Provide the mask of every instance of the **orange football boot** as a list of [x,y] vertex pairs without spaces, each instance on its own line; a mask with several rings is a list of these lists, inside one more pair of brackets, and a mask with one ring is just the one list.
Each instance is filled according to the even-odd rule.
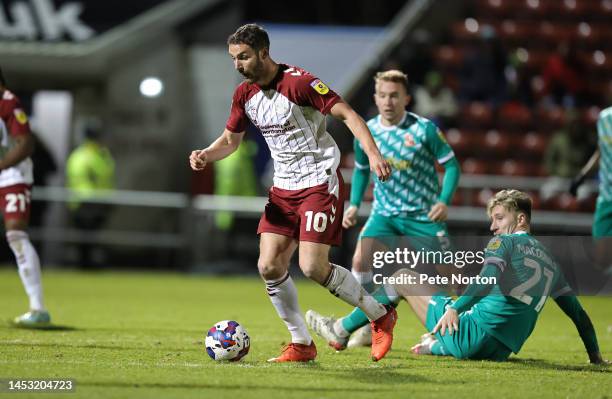
[[378,361],[384,357],[391,348],[393,340],[393,329],[397,320],[397,313],[394,307],[385,306],[389,311],[383,316],[376,320],[371,322],[372,337],[371,356],[373,361]]
[[306,345],[297,343],[291,343],[285,346],[282,350],[281,355],[275,358],[268,359],[268,362],[307,362],[315,359],[317,355],[317,351],[313,340],[310,345]]

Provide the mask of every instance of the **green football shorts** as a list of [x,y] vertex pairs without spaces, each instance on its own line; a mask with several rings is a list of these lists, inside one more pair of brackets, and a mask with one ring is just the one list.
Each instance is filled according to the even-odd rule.
[[[442,345],[443,349],[447,354],[460,359],[467,359],[486,360],[503,361],[507,360],[512,351],[492,336],[488,334],[474,321],[470,312],[463,312],[459,317],[459,330],[454,332],[451,336],[447,331],[443,337],[439,331],[435,336]],[[431,298],[428,308],[426,320],[426,328],[430,331],[432,331],[445,312],[447,307],[454,303],[451,297],[443,295],[434,295]]]
[[422,221],[409,217],[395,216],[391,217],[383,216],[373,212],[367,220],[360,234],[360,238],[374,238],[384,243],[390,247],[393,247],[400,244],[399,239],[406,238],[410,246],[417,250],[423,249],[428,250],[451,250],[451,245],[448,236],[447,224],[428,221]]

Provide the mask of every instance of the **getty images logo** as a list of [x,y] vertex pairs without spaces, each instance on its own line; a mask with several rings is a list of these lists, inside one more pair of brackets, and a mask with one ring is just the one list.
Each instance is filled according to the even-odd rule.
[[71,2],[63,4],[56,9],[51,0],[29,0],[29,2],[23,1],[16,1],[8,4],[5,9],[0,1],[0,38],[33,40],[40,39],[48,41],[60,40],[67,37],[75,41],[79,41],[89,39],[95,34],[94,30],[82,22],[79,17],[83,9],[83,4],[78,2]]

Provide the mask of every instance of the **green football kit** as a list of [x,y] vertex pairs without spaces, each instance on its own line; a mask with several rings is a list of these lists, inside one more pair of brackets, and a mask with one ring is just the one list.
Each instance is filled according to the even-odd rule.
[[548,251],[537,239],[525,232],[496,236],[489,242],[485,251],[484,267],[480,274],[481,277],[495,278],[495,284],[473,284],[468,286],[464,294],[455,301],[444,295],[433,295],[429,305],[426,326],[431,332],[449,305],[459,313],[459,329],[452,336],[447,332],[443,337],[439,331],[436,335],[439,344],[432,347],[432,353],[439,355],[451,355],[458,358],[505,360],[511,352],[518,353],[523,345],[534,329],[537,319],[548,297],[552,297],[563,310],[575,323],[581,335],[585,337],[585,344],[589,353],[599,351],[594,330],[584,311],[566,281],[560,269]]

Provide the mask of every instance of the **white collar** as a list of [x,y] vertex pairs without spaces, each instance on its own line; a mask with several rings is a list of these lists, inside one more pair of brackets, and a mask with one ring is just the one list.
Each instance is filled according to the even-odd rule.
[[382,130],[389,131],[395,129],[404,123],[407,117],[408,114],[405,110],[402,119],[395,125],[387,126],[382,124],[381,117],[380,113],[377,118],[377,122],[379,126]]

